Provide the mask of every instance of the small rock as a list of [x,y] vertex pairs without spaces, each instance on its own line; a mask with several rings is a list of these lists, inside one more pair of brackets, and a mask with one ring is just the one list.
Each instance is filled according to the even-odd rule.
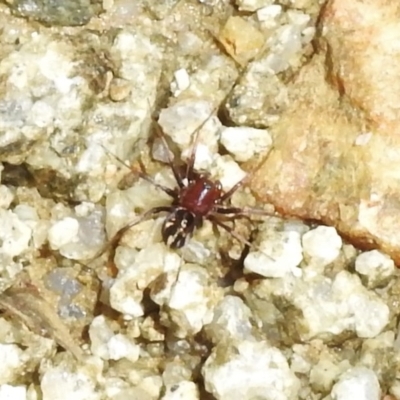
[[6,384],[4,384],[0,386],[0,400],[27,400],[27,391],[25,386],[13,386]]
[[2,361],[0,367],[0,384],[10,384],[19,377],[23,375],[24,362],[23,361],[23,352],[17,345],[13,344],[0,344],[0,358]]
[[91,343],[91,350],[92,354],[105,360],[107,360],[110,358],[109,354],[109,350],[107,344],[109,340],[113,337],[114,333],[113,331],[107,323],[105,317],[102,315],[98,315],[100,316],[95,317],[91,323],[89,329],[89,335]]
[[139,358],[140,348],[137,344],[133,343],[126,335],[121,334],[117,334],[112,336],[108,342],[107,346],[109,351],[109,359],[114,360],[119,360],[125,358],[132,362],[136,362]]
[[250,251],[244,262],[245,272],[253,272],[261,275],[265,277],[283,277],[289,273],[292,273],[297,276],[302,273],[298,268],[303,258],[300,232],[292,230],[278,231],[269,230],[266,225],[264,230],[261,231],[261,242],[258,247],[260,249],[255,251]]
[[175,81],[171,83],[171,90],[175,97],[179,96],[182,92],[186,90],[190,85],[190,77],[186,69],[182,68],[174,72],[174,75]]
[[379,382],[375,373],[370,369],[363,367],[354,367],[341,375],[338,382],[333,386],[331,394],[332,400],[381,400],[381,392]]
[[252,316],[251,310],[247,307],[241,298],[228,295],[215,307],[213,319],[206,328],[209,335],[216,344],[223,339],[222,338],[227,337],[238,340],[249,340],[253,338],[252,331],[252,326],[250,320]]
[[263,129],[257,129],[249,127],[224,127],[221,133],[221,142],[226,149],[233,155],[236,161],[244,162],[249,160],[257,154],[262,153],[267,153],[268,149],[272,145],[272,140],[267,130]]
[[313,390],[321,392],[329,392],[335,382],[337,382],[339,375],[351,367],[350,363],[346,360],[339,362],[336,357],[332,354],[326,351],[324,351],[321,355],[317,363],[313,365],[313,366],[310,372],[310,384]]
[[8,209],[14,199],[14,194],[8,187],[4,185],[0,185],[0,207],[6,209]]
[[31,228],[24,222],[19,219],[18,215],[9,210],[0,209],[0,219],[2,228],[0,231],[0,238],[1,244],[0,252],[11,257],[19,255],[28,248],[32,233]]
[[233,345],[219,344],[214,348],[212,353],[206,361],[202,370],[205,383],[206,390],[218,399],[239,400],[261,398],[267,400],[297,400],[298,392],[300,385],[299,381],[289,367],[285,357],[278,349],[270,346],[264,342],[243,341]]
[[273,4],[274,0],[236,0],[236,3],[240,11],[248,11],[253,12],[263,7]]
[[6,4],[8,4],[14,14],[21,17],[38,21],[46,25],[75,26],[85,25],[94,16],[101,11],[101,2],[96,0],[95,1],[89,0],[17,0],[6,0]]
[[217,343],[227,338],[238,340],[250,340],[253,338],[252,327],[250,320],[252,316],[250,309],[245,304],[242,299],[236,296],[226,296],[214,309],[214,316],[212,320],[205,328],[209,339],[216,343]]
[[311,259],[311,262],[316,263],[321,266],[325,266],[331,263],[339,256],[342,245],[342,239],[337,233],[335,228],[326,226],[320,226],[305,233],[302,238],[302,243],[304,251]]
[[76,218],[67,217],[56,222],[50,227],[48,235],[48,239],[50,244],[53,249],[57,250],[69,243],[76,240],[78,234],[79,228],[79,224]]
[[192,140],[198,134],[198,148],[196,152],[195,168],[198,170],[204,169],[208,169],[218,148],[218,133],[222,125],[217,117],[212,115],[214,112],[213,107],[210,103],[204,100],[199,100],[185,99],[161,111],[158,122],[166,135],[168,135],[179,147],[183,152],[182,156],[186,158],[190,156],[192,147]]
[[370,338],[380,334],[389,321],[389,308],[376,294],[365,289],[357,276],[345,271],[340,271],[333,280],[325,277],[317,276],[299,286],[298,290],[291,288],[292,296],[291,301],[295,307],[300,309],[308,328],[308,332],[303,331],[302,338],[306,340],[319,337],[325,338],[331,335],[335,336],[347,330],[354,331],[360,338]]
[[255,58],[263,48],[265,40],[264,35],[253,25],[242,17],[236,16],[231,16],[222,29],[218,37],[219,40],[231,57],[241,65],[244,66],[251,60]]
[[115,260],[117,266],[120,271],[113,284],[110,289],[110,306],[116,310],[132,317],[138,317],[143,315],[143,308],[141,303],[143,296],[143,292],[148,286],[152,282],[164,274],[171,276],[171,281],[156,294],[153,293],[153,300],[163,303],[169,298],[171,287],[175,279],[176,274],[180,266],[181,261],[178,255],[169,249],[164,244],[158,243],[149,246],[137,253],[127,248],[122,248],[117,254]]
[[282,6],[277,4],[271,4],[271,5],[258,9],[257,13],[257,17],[264,27],[269,28],[276,28],[278,23],[277,19],[281,15],[282,11]]
[[102,397],[101,393],[96,389],[97,382],[90,376],[80,371],[72,372],[66,366],[60,365],[62,366],[54,366],[47,369],[42,376],[41,385],[43,400],[71,400],[72,398],[75,400],[100,400]]
[[214,163],[210,170],[212,176],[221,183],[222,187],[226,191],[230,190],[233,186],[243,179],[247,174],[236,162],[232,160],[230,156],[216,156],[214,159]]
[[391,258],[377,250],[374,250],[362,253],[356,258],[355,265],[355,270],[360,274],[362,279],[366,284],[368,288],[375,288],[386,284],[393,275],[396,270],[393,260]]
[[182,381],[177,384],[172,385],[166,387],[166,391],[164,396],[160,399],[163,400],[200,400],[200,395],[199,390],[195,383],[190,381]]
[[198,333],[204,325],[209,323],[212,318],[212,304],[220,293],[215,287],[215,293],[210,293],[209,275],[205,269],[199,266],[187,264],[180,269],[176,283],[172,286],[170,296],[166,303],[168,307],[169,318],[179,327],[177,332],[173,332],[179,337],[184,337],[189,334],[192,335]]

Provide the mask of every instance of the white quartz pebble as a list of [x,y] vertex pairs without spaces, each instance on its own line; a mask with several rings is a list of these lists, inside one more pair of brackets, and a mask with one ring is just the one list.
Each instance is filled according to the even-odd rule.
[[91,353],[107,361],[110,357],[109,354],[109,350],[107,344],[114,334],[113,330],[111,329],[103,315],[99,315],[94,318],[91,323],[89,328],[89,332],[91,347]]
[[41,382],[41,388],[43,395],[43,400],[100,400],[102,397],[101,393],[96,389],[97,382],[86,374],[79,372],[72,372],[62,366],[57,366],[48,369],[43,375]]
[[9,210],[0,209],[0,225],[1,223],[0,237],[1,247],[0,252],[9,256],[12,257],[19,255],[28,248],[32,233],[32,231],[28,224],[27,224],[19,218],[17,214]]
[[362,253],[356,258],[355,264],[355,268],[358,273],[363,277],[365,277],[368,287],[375,287],[385,283],[395,272],[396,268],[392,259],[386,255],[376,250],[366,252]]
[[250,127],[224,127],[221,133],[221,142],[226,149],[233,155],[236,161],[244,162],[249,160],[257,154],[262,152],[266,152],[273,142],[268,131],[264,129],[258,129]]
[[[365,289],[357,276],[341,270],[334,279],[323,277],[316,277],[295,290],[291,300],[296,307],[300,309],[309,332],[302,332],[303,339],[308,340],[312,338],[324,337],[328,334],[337,335],[345,331],[355,331],[359,338],[371,338],[381,333],[389,321],[389,309],[383,300],[374,293]],[[286,285],[292,285],[289,281]]]
[[4,384],[0,386],[0,400],[26,400],[27,398],[27,394],[26,387],[24,386],[13,386],[6,384]]
[[166,388],[165,393],[161,400],[196,400],[200,399],[199,391],[197,386],[194,382],[188,381],[182,381],[178,383],[173,385],[168,385]]
[[252,326],[250,321],[252,316],[251,310],[246,305],[240,297],[228,295],[215,307],[213,319],[207,328],[216,341],[220,340],[224,337],[229,337],[237,339],[250,339],[253,337],[252,332]]
[[22,374],[24,364],[22,356],[23,352],[17,345],[13,344],[0,344],[0,361],[1,359],[0,368],[0,384],[10,383],[15,379]]
[[181,149],[183,158],[188,158],[191,154],[194,136],[198,135],[195,164],[196,170],[208,169],[213,159],[213,154],[217,153],[219,131],[222,125],[218,118],[213,114],[215,110],[210,102],[203,100],[194,100],[190,99],[180,101],[165,109],[161,110],[158,122],[162,128],[165,134],[169,136]]
[[295,231],[284,231],[282,232],[275,232],[273,236],[265,238],[259,246],[260,250],[250,251],[244,262],[245,272],[253,272],[266,277],[283,277],[289,273],[297,275],[301,272],[297,269],[303,258],[300,233]]
[[[143,315],[143,308],[141,303],[143,296],[143,292],[148,286],[153,281],[164,273],[168,274],[169,272],[175,277],[181,263],[179,256],[174,252],[161,243],[157,243],[150,245],[138,253],[130,249],[123,248],[117,255],[115,261],[120,271],[113,284],[110,290],[110,301],[111,307],[118,311],[131,317],[138,317]],[[170,284],[163,293],[158,296],[161,303],[170,296]]]
[[266,342],[242,341],[229,347],[221,343],[214,348],[212,353],[206,361],[202,371],[206,389],[217,399],[241,400],[261,398],[265,400],[298,400],[299,381],[289,367],[286,359],[279,349],[269,346]]
[[320,264],[327,265],[334,261],[339,256],[342,245],[342,240],[335,228],[326,226],[320,226],[305,233],[302,238],[302,242],[304,253],[308,255],[313,260],[314,260]]
[[239,8],[239,10],[244,11],[249,11],[253,12],[262,7],[268,6],[269,5],[273,3],[273,0],[236,0],[236,3]]
[[180,69],[179,69],[174,72],[174,76],[175,80],[171,84],[171,90],[174,96],[176,97],[190,86],[190,77],[186,69],[182,68]]
[[243,179],[247,174],[237,163],[228,156],[215,156],[214,164],[211,168],[211,172],[212,176],[219,180],[224,190],[226,191],[230,190],[233,186]]
[[[192,264],[186,266],[180,270],[178,280],[172,287],[171,294],[167,302],[171,320],[175,322],[180,329],[180,337],[190,334],[198,333],[204,325],[210,322],[212,318],[212,312],[210,294],[210,287],[208,282],[209,278],[207,271],[203,268]],[[217,288],[213,294],[213,299],[218,294]]]
[[79,231],[79,223],[77,219],[69,217],[64,218],[55,222],[49,230],[48,237],[51,247],[56,250],[69,243],[76,239]]
[[131,361],[131,362],[135,362],[139,359],[140,347],[131,340],[125,335],[121,334],[117,334],[112,336],[108,342],[109,358],[112,360],[119,360],[125,358]]
[[14,198],[14,193],[5,185],[0,185],[0,208],[4,208],[5,209],[9,208],[9,207],[12,202]]
[[355,367],[345,372],[344,374],[340,376],[339,380],[333,387],[331,394],[332,400],[381,400],[381,393],[378,379],[375,373],[370,369],[363,367]]

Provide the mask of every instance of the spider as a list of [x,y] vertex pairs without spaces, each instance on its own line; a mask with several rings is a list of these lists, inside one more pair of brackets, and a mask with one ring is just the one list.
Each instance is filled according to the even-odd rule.
[[[206,173],[196,171],[194,166],[199,135],[201,129],[217,110],[215,110],[195,129],[193,143],[188,160],[185,164],[177,164],[176,159],[172,157],[165,135],[154,119],[156,131],[166,151],[167,162],[171,169],[176,183],[176,188],[170,188],[157,183],[147,174],[143,162],[139,160],[140,171],[136,174],[163,191],[172,198],[170,205],[154,207],[144,212],[140,216],[117,231],[108,244],[95,258],[99,257],[107,248],[112,247],[109,261],[113,259],[117,245],[126,231],[149,217],[162,213],[167,213],[162,225],[161,230],[163,242],[172,249],[182,248],[195,231],[202,226],[204,220],[208,220],[214,225],[227,231],[237,240],[251,247],[249,241],[234,231],[221,219],[232,221],[237,218],[247,217],[253,214],[262,215],[275,215],[274,213],[255,209],[235,207],[227,203],[232,196],[247,180],[252,173],[248,174],[225,193],[220,182],[214,180]],[[113,155],[119,162],[130,168],[124,161]]]

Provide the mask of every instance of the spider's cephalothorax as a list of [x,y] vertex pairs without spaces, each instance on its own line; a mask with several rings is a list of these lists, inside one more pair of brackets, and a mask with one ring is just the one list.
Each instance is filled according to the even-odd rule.
[[184,246],[187,238],[191,236],[195,229],[201,227],[204,219],[208,214],[212,212],[215,205],[218,204],[221,197],[222,189],[220,182],[214,182],[202,175],[194,173],[190,181],[182,181],[188,184],[183,186],[174,199],[170,214],[166,218],[162,227],[162,237],[164,242],[171,248],[180,248]]

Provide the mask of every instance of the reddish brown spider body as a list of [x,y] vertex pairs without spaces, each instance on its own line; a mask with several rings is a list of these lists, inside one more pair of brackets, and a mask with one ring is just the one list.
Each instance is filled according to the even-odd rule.
[[[111,256],[114,252],[116,246],[125,232],[142,221],[152,216],[161,213],[167,213],[161,229],[162,237],[165,244],[174,249],[182,248],[188,239],[197,228],[201,227],[205,218],[213,224],[227,231],[235,238],[243,243],[251,245],[246,239],[234,232],[230,226],[225,224],[225,220],[232,221],[236,218],[247,216],[254,214],[263,215],[272,215],[262,210],[245,209],[225,204],[237,189],[242,186],[247,177],[241,180],[226,192],[222,191],[222,184],[218,181],[214,181],[206,174],[197,172],[194,168],[195,158],[199,131],[212,115],[210,115],[198,128],[195,133],[195,138],[187,164],[178,166],[170,156],[168,144],[163,133],[156,124],[159,136],[167,150],[168,163],[172,171],[177,184],[176,188],[171,188],[158,184],[146,173],[144,165],[139,161],[141,169],[139,176],[148,181],[169,195],[172,199],[170,205],[155,207],[146,211],[135,220],[121,228],[114,236],[108,245],[113,249]],[[106,250],[104,248],[100,254]]]
[[201,175],[189,183],[189,185],[181,190],[179,201],[180,206],[199,216],[204,217],[211,212],[215,204],[217,204],[221,196],[222,190],[220,182],[214,182]]
[[181,248],[185,243],[187,238],[192,235],[195,229],[201,227],[203,223],[203,219],[211,216],[215,208],[220,202],[222,195],[222,187],[219,181],[214,182],[208,178],[205,174],[199,174],[193,170],[193,166],[188,165],[186,170],[190,178],[185,178],[178,182],[180,189],[177,193],[171,194],[174,200],[170,209],[170,213],[166,218],[162,227],[162,236],[165,243],[172,248]]

